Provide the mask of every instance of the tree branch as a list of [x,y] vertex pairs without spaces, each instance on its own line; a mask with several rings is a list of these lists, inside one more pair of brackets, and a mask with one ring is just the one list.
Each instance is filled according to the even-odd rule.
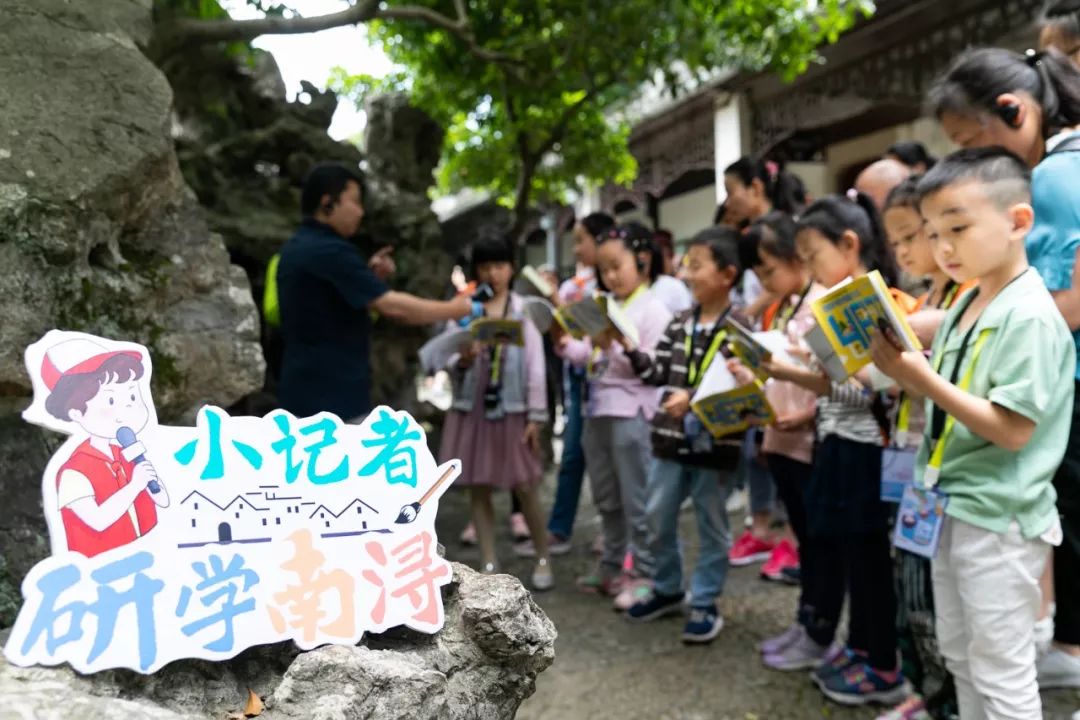
[[536,151],[536,155],[542,156],[553,148],[556,143],[560,142],[576,112],[592,98],[593,93],[591,90],[586,92],[584,96],[573,104],[567,106],[549,134],[548,138],[540,146]]
[[201,20],[190,18],[177,19],[170,25],[169,32],[180,37],[184,43],[202,43],[248,41],[263,35],[286,34],[306,34],[333,28],[368,22],[378,17],[380,0],[359,0],[356,4],[344,11],[313,17],[268,17],[244,20]]
[[163,29],[169,47],[218,42],[246,42],[264,35],[306,34],[334,28],[369,22],[376,19],[419,21],[443,30],[460,39],[466,46],[470,54],[485,62],[502,63],[520,63],[521,61],[499,52],[490,50],[477,43],[470,27],[465,0],[453,0],[457,18],[451,18],[427,7],[408,5],[380,7],[381,0],[358,0],[354,6],[339,12],[313,17],[267,17],[244,20],[201,20],[190,18],[178,18]]

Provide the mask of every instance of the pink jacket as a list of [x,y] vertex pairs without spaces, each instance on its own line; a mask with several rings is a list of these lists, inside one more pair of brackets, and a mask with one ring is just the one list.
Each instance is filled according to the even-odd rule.
[[[780,455],[808,464],[813,461],[814,429],[811,424],[804,430],[782,431],[770,426],[765,427],[762,452]],[[793,383],[769,380],[765,388],[766,396],[779,417],[810,409],[816,408],[816,394]],[[810,306],[813,301],[825,294],[826,289],[815,283],[796,313],[788,322],[785,331],[792,345],[799,346],[803,336],[817,323]]]
[[[562,349],[562,357],[577,367],[595,366],[594,375],[589,377],[589,400],[582,405],[586,417],[610,417],[631,418],[641,414],[650,421],[658,408],[659,389],[647,385],[638,378],[621,346],[613,344],[608,351],[600,352],[593,362],[593,344],[587,339],[571,341]],[[641,350],[651,355],[672,318],[670,311],[652,292],[646,291],[624,310],[639,332]]]

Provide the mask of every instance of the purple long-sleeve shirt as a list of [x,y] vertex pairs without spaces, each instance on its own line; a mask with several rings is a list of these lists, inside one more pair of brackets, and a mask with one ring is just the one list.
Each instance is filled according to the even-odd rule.
[[[657,387],[648,386],[639,379],[620,345],[614,344],[606,351],[601,352],[593,364],[604,368],[603,372],[589,380],[589,402],[584,404],[584,411],[588,417],[610,417],[631,418],[641,413],[650,421],[658,408],[659,394]],[[651,355],[672,318],[670,310],[648,290],[623,310],[639,332],[640,340],[639,349]],[[593,355],[593,346],[590,340],[570,340],[562,349],[562,356],[576,367],[586,367]]]

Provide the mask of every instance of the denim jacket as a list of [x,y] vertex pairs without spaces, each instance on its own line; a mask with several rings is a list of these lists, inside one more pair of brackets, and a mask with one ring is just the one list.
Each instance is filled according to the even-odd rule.
[[[521,296],[511,293],[509,319],[524,320],[524,347],[509,345],[504,346],[501,364],[501,384],[500,401],[497,407],[485,412],[485,418],[492,420],[499,419],[508,414],[527,413],[529,421],[543,423],[548,421],[545,362],[542,337],[533,323],[523,318],[522,311],[523,302]],[[455,354],[449,359],[447,369],[452,381],[454,397],[451,410],[466,413],[472,412],[477,392],[476,382],[486,383],[487,379],[477,372],[477,362],[465,370],[458,366],[459,356]]]

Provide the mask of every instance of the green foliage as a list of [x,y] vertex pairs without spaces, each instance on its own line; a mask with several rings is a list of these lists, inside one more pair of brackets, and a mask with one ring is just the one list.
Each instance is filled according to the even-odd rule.
[[[628,127],[610,119],[647,83],[661,81],[673,95],[685,91],[690,83],[721,67],[755,70],[770,67],[791,79],[807,69],[821,43],[832,42],[860,16],[873,11],[870,0],[819,0],[813,8],[804,0],[697,0],[590,2],[575,0],[470,0],[467,4],[471,31],[477,46],[504,55],[504,61],[492,62],[477,57],[460,38],[421,22],[392,19],[371,23],[372,36],[405,72],[382,80],[336,71],[330,85],[360,103],[368,93],[390,89],[409,91],[414,102],[447,127],[439,189],[449,192],[465,187],[486,188],[511,205],[530,199],[561,200],[570,188],[609,181],[630,183],[637,169],[627,147]],[[421,4],[453,18],[452,0],[423,0]]]

